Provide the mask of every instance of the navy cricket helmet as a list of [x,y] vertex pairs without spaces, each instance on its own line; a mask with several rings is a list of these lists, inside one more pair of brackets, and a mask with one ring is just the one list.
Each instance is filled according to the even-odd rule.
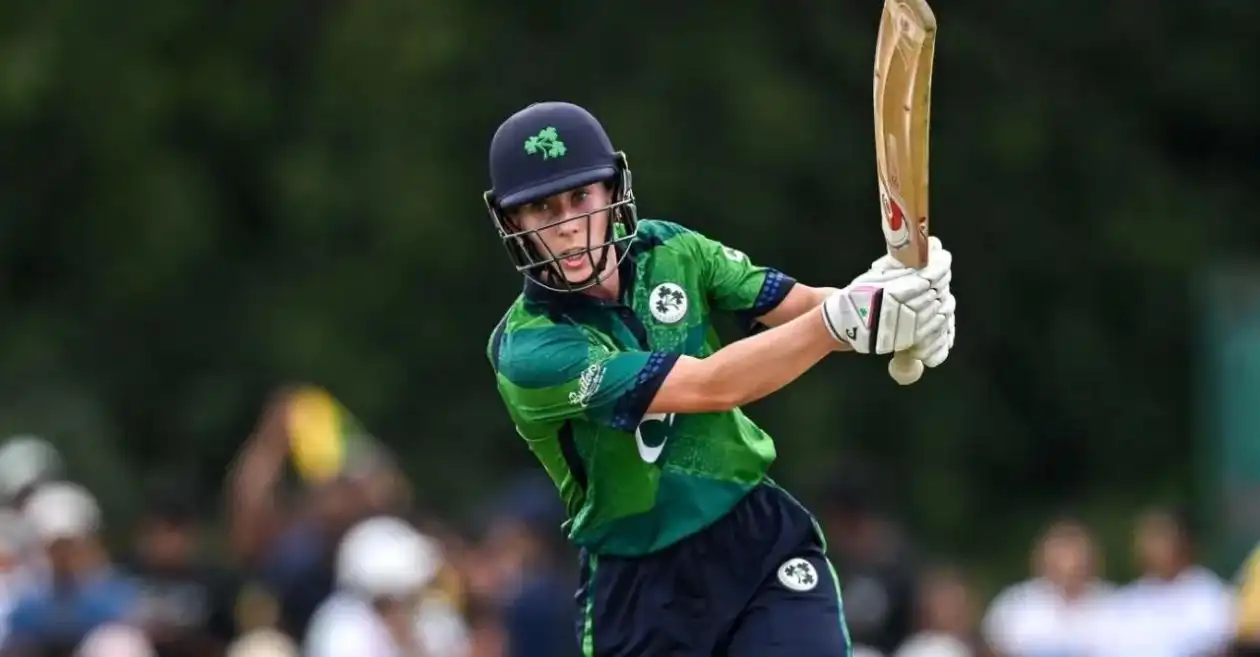
[[[607,133],[595,117],[577,105],[561,102],[533,103],[501,123],[492,140],[489,155],[489,168],[492,188],[483,194],[491,218],[517,271],[545,288],[561,292],[572,292],[590,288],[602,281],[610,252],[619,265],[629,251],[624,246],[637,234],[638,220],[630,173],[624,152],[614,151]],[[559,266],[560,255],[552,252],[541,240],[530,239],[537,230],[523,230],[508,217],[510,209],[542,200],[557,194],[599,182],[606,183],[612,192],[610,204],[585,214],[564,218],[561,222],[585,220],[600,212],[608,212],[607,231],[601,238],[590,234],[584,253],[592,262],[592,274],[585,281],[569,282]]]

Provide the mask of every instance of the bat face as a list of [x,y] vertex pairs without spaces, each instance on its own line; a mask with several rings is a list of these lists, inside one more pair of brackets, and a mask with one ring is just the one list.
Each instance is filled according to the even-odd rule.
[[874,72],[874,109],[877,164],[883,230],[889,253],[907,267],[920,268],[928,263],[928,158],[931,80],[936,30],[935,16],[925,0],[885,0],[879,31]]

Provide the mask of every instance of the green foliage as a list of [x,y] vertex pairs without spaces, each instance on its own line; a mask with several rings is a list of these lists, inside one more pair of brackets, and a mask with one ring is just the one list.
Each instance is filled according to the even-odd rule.
[[[206,2],[48,0],[0,5],[0,317],[0,400],[5,408],[43,408],[11,427],[52,433],[89,463],[121,446],[135,472],[175,463],[215,482],[254,420],[265,391],[284,380],[305,379],[326,385],[403,455],[428,504],[456,509],[477,501],[482,481],[531,462],[500,408],[483,352],[486,338],[519,286],[480,207],[488,143],[496,123],[532,101],[559,99],[581,103],[599,115],[632,164],[643,215],[680,220],[811,283],[842,285],[879,254],[869,79],[879,8],[856,3],[597,6],[565,1],[526,5],[485,0]],[[1257,180],[1242,176],[1256,149],[1260,91],[1246,81],[1260,42],[1246,36],[1260,5],[1217,1],[1154,3],[1108,11],[1084,0],[1047,4],[992,1],[941,7],[932,130],[933,220],[959,264],[954,285],[962,302],[958,349],[947,365],[907,390],[893,385],[879,363],[839,357],[750,412],[781,440],[777,477],[803,486],[827,479],[829,465],[860,451],[887,465],[914,524],[933,544],[966,555],[1017,554],[1027,537],[1008,534],[1061,507],[1098,507],[1189,487],[1193,446],[1189,380],[1194,313],[1187,278],[1204,260],[1256,252],[1260,223],[1249,219]],[[533,145],[548,157],[562,157],[564,144],[541,134]]]

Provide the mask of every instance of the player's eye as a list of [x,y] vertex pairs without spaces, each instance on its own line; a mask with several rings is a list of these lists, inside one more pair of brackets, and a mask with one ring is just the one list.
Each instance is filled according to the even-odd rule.
[[571,198],[574,203],[581,203],[585,201],[589,196],[589,192],[585,189],[580,189],[574,191]]

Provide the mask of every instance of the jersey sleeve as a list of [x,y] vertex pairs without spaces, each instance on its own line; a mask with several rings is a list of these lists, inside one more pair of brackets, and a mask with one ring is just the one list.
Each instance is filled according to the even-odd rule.
[[495,363],[499,390],[515,423],[522,431],[534,426],[552,426],[570,420],[581,419],[619,431],[632,431],[638,426],[661,385],[678,358],[678,354],[642,351],[620,351],[604,347],[572,325],[504,331],[497,337],[498,347],[491,361]]
[[756,328],[758,318],[775,309],[785,298],[797,281],[774,268],[754,265],[746,254],[693,231],[695,248],[702,263],[702,281],[715,308],[734,313],[744,329],[750,331]]

